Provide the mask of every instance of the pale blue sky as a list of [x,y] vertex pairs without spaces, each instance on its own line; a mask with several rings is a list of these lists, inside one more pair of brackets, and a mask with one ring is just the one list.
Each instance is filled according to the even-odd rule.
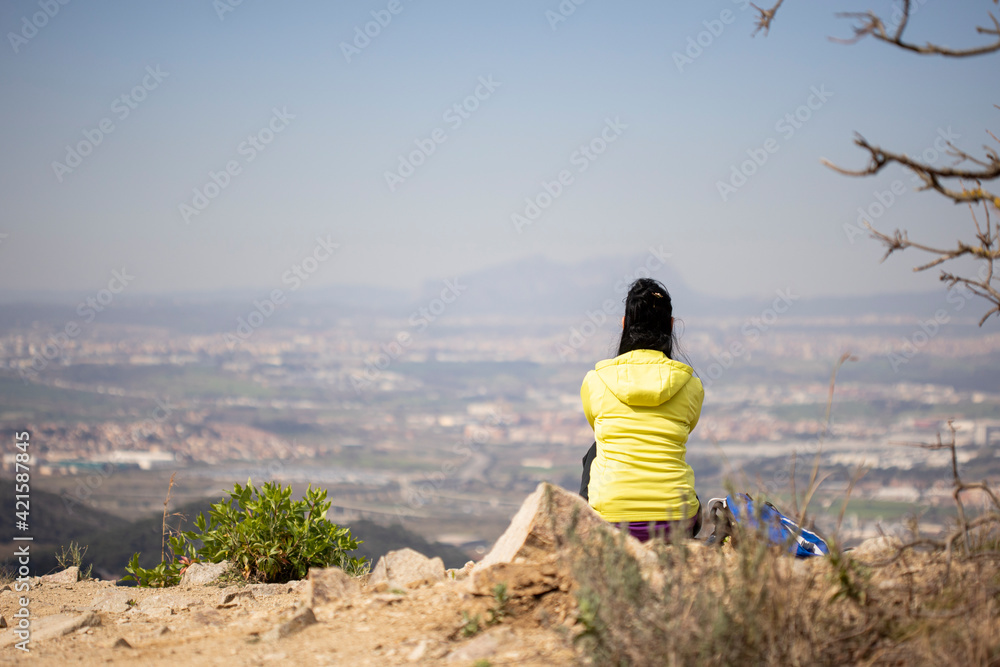
[[[132,292],[280,287],[283,272],[312,253],[319,235],[340,244],[338,254],[320,265],[307,287],[350,282],[405,286],[535,254],[571,261],[605,253],[635,254],[655,244],[671,250],[675,268],[693,288],[723,296],[764,295],[790,285],[806,296],[937,289],[936,274],[915,278],[909,269],[924,257],[902,254],[879,266],[880,247],[861,237],[851,244],[842,227],[899,178],[907,189],[878,222],[946,242],[971,228],[967,212],[915,191],[903,171],[891,170],[880,179],[848,179],[820,166],[821,156],[855,168],[866,161],[851,142],[855,130],[887,147],[916,154],[932,146],[939,129],[950,128],[969,149],[990,141],[985,130],[999,127],[997,56],[955,60],[908,55],[871,41],[844,47],[826,39],[850,34],[850,23],[833,15],[841,9],[889,10],[890,2],[785,2],[769,37],[753,36],[754,11],[730,0],[693,3],[589,0],[553,29],[545,12],[558,10],[558,0],[476,2],[400,0],[401,11],[348,63],[340,46],[391,2],[242,2],[220,20],[211,0],[69,2],[28,40],[11,39],[39,9],[38,1],[13,0],[0,8],[0,203],[0,289],[53,290],[99,288],[123,265],[136,276]],[[983,42],[973,27],[985,23],[993,2],[925,0],[912,20],[912,38],[958,46]],[[778,150],[724,203],[716,184],[770,138]],[[574,179],[534,223],[517,232],[511,219],[566,168]],[[232,159],[240,170],[204,211],[185,222],[179,209]],[[446,140],[392,192],[384,175],[439,127]],[[60,182],[52,166],[107,118],[115,128]],[[610,117],[627,126],[582,173],[573,152],[599,135]],[[269,125],[275,108],[294,115],[251,162],[243,141]],[[732,13],[695,59],[679,70],[674,57],[725,11]],[[775,123],[808,101],[813,88],[832,92],[791,135]],[[481,78],[499,83],[459,125],[444,112],[475,92]],[[119,96],[144,83],[150,88],[125,118]],[[147,68],[167,73],[158,84]]]

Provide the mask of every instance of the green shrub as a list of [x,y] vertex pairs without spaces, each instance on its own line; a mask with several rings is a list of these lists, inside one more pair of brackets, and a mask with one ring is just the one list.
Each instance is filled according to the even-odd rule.
[[304,498],[296,501],[291,500],[292,489],[272,482],[266,483],[258,491],[248,479],[246,486],[236,485],[227,497],[211,506],[208,519],[200,513],[194,522],[197,531],[185,531],[169,539],[171,556],[155,568],[145,569],[138,565],[139,554],[135,554],[126,569],[129,578],[142,586],[169,586],[178,583],[183,570],[189,563],[230,561],[246,581],[284,582],[305,577],[310,567],[336,566],[353,575],[364,574],[368,566],[364,557],[356,558],[349,555],[361,543],[351,536],[349,528],[338,526],[324,518],[332,502],[326,501],[327,491],[309,487]]

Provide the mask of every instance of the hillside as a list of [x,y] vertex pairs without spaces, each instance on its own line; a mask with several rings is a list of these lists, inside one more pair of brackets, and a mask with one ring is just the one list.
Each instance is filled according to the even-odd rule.
[[[30,655],[13,648],[18,636],[9,628],[0,638],[0,660],[13,663],[146,664],[150,665],[209,664],[485,665],[850,664],[993,665],[1000,659],[1000,589],[996,542],[970,531],[969,552],[958,545],[947,555],[931,542],[906,546],[894,539],[875,538],[854,551],[798,560],[743,533],[738,545],[727,542],[716,549],[695,541],[641,544],[605,523],[577,495],[544,483],[528,497],[492,550],[477,565],[446,572],[440,562],[407,550],[390,553],[368,575],[355,579],[336,568],[311,570],[307,580],[282,584],[217,583],[218,570],[195,565],[180,586],[167,589],[119,589],[112,582],[78,581],[73,570],[32,581]],[[20,609],[16,595],[0,583],[0,613],[11,625]],[[998,515],[989,511],[972,522],[996,523]]]

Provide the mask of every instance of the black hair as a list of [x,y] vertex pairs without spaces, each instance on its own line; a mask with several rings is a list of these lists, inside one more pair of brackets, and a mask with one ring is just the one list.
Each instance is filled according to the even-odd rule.
[[639,278],[632,283],[625,299],[625,312],[622,333],[618,350],[618,356],[639,349],[659,350],[673,360],[677,342],[673,329],[671,296],[660,282],[650,278]]

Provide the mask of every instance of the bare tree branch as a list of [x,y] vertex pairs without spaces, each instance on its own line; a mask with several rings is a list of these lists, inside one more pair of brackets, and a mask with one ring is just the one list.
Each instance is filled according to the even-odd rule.
[[890,33],[882,19],[873,12],[848,12],[838,13],[837,17],[853,19],[857,22],[853,27],[854,37],[847,39],[830,38],[834,42],[853,44],[868,36],[908,51],[923,55],[939,55],[949,57],[968,57],[992,53],[1000,51],[1000,24],[992,13],[988,14],[994,27],[977,26],[976,33],[994,36],[998,38],[987,45],[962,49],[955,49],[931,43],[920,45],[903,40],[903,34],[908,24],[910,15],[911,0],[903,0],[902,13],[894,32]]
[[[897,229],[891,234],[880,232],[865,222],[871,236],[887,247],[882,262],[895,252],[912,248],[935,255],[935,259],[913,268],[917,273],[938,266],[948,261],[965,257],[981,261],[980,271],[973,277],[942,271],[939,279],[952,287],[960,284],[991,305],[979,323],[980,327],[994,314],[1000,315],[1000,285],[994,274],[995,264],[1000,258],[1000,225],[990,221],[990,207],[1000,210],[1000,195],[983,187],[983,183],[1000,179],[1000,153],[994,145],[983,145],[983,155],[974,155],[947,142],[946,154],[954,159],[951,165],[939,167],[874,145],[857,133],[854,143],[868,153],[869,162],[863,169],[846,169],[823,159],[823,164],[843,175],[862,177],[876,175],[889,165],[897,164],[909,170],[919,179],[921,191],[932,190],[952,201],[969,205],[976,231],[973,241],[958,240],[954,248],[942,248],[912,241],[905,230]],[[905,39],[905,33],[917,8],[911,0],[903,0],[888,23],[873,12],[844,12],[837,16],[856,20],[853,37],[839,42],[854,43],[868,36],[907,51],[923,55],[937,55],[959,58],[1000,52],[1000,22],[993,14],[988,12],[992,27],[978,26],[975,32],[995,38],[989,44],[961,49],[954,49],[929,42],[922,46]],[[783,4],[783,0],[776,0],[768,10],[751,4],[759,14],[754,35],[762,31],[767,35],[776,14]],[[981,203],[985,214],[985,225],[981,226],[972,207]],[[987,134],[999,145],[1000,139],[987,129]],[[992,0],[994,5],[1000,4],[1000,0]]]
[[921,179],[924,185],[919,190],[934,190],[958,203],[988,201],[1000,208],[1000,195],[984,190],[980,185],[970,191],[964,187],[960,190],[948,187],[944,181],[957,179],[977,181],[992,180],[1000,177],[1000,157],[992,147],[984,146],[985,159],[977,158],[955,147],[949,141],[949,154],[956,159],[956,164],[969,161],[978,166],[978,169],[961,169],[954,167],[935,167],[911,158],[905,154],[895,153],[870,144],[864,137],[858,134],[854,143],[869,152],[870,161],[867,167],[859,170],[851,170],[840,167],[825,159],[821,162],[838,173],[850,176],[870,176],[878,173],[889,164],[895,163],[908,168]]
[[[923,55],[939,55],[947,57],[968,57],[988,54],[1000,51],[1000,23],[992,13],[988,13],[992,26],[976,26],[976,32],[981,35],[989,35],[995,37],[994,41],[984,45],[962,49],[954,49],[929,42],[921,45],[904,40],[904,32],[908,26],[911,13],[912,0],[902,0],[899,19],[891,33],[883,19],[873,12],[840,12],[837,17],[852,19],[857,23],[853,26],[854,36],[848,39],[829,38],[835,42],[853,44],[868,36],[907,51]],[[778,0],[769,10],[750,3],[759,14],[754,35],[762,31],[767,35],[777,12],[785,0]],[[998,4],[998,0],[993,0],[994,4]]]
[[769,9],[765,10],[752,3],[750,5],[760,13],[753,36],[759,32],[763,31],[766,36],[769,32],[771,24],[776,13],[785,0],[776,0],[776,3]]
[[[883,566],[902,558],[906,551],[921,547],[928,547],[934,550],[944,552],[946,560],[945,580],[947,579],[953,555],[955,542],[960,540],[964,548],[962,555],[967,559],[988,557],[1000,559],[1000,552],[995,549],[974,549],[971,530],[1000,523],[1000,499],[997,494],[987,482],[973,483],[964,482],[960,475],[957,461],[956,430],[951,419],[946,423],[950,431],[950,440],[946,442],[942,441],[940,431],[934,443],[908,442],[889,442],[893,444],[914,447],[932,451],[946,450],[950,453],[953,489],[952,494],[959,517],[958,525],[941,540],[917,537],[908,543],[901,545],[892,557],[874,565]],[[969,519],[961,496],[964,491],[978,490],[990,499],[992,507],[973,519]]]
[[[905,154],[895,153],[871,144],[859,134],[854,143],[869,152],[869,163],[865,168],[856,170],[842,168],[826,160],[821,161],[835,171],[848,176],[863,177],[877,174],[888,165],[895,163],[907,168],[917,176],[923,184],[918,190],[933,190],[956,203],[967,203],[975,226],[974,242],[968,242],[958,239],[954,248],[942,248],[912,241],[905,230],[896,229],[891,235],[878,231],[866,220],[865,224],[872,237],[887,247],[882,262],[895,252],[912,248],[936,255],[935,259],[914,268],[915,272],[924,271],[960,257],[968,257],[983,261],[979,273],[972,278],[942,271],[940,279],[951,287],[961,284],[992,305],[979,322],[980,327],[994,314],[1000,315],[1000,292],[995,284],[997,280],[994,275],[995,264],[1000,258],[1000,224],[991,221],[991,206],[1000,209],[1000,196],[984,188],[981,182],[1000,178],[1000,156],[994,147],[985,144],[982,157],[977,157],[949,143],[947,153],[955,160],[951,166],[937,167],[911,158]],[[985,224],[981,225],[973,204],[982,204]],[[973,181],[975,187],[966,187],[963,181]],[[992,132],[988,132],[991,138],[1000,142]],[[972,164],[970,168],[960,167],[964,164]]]

